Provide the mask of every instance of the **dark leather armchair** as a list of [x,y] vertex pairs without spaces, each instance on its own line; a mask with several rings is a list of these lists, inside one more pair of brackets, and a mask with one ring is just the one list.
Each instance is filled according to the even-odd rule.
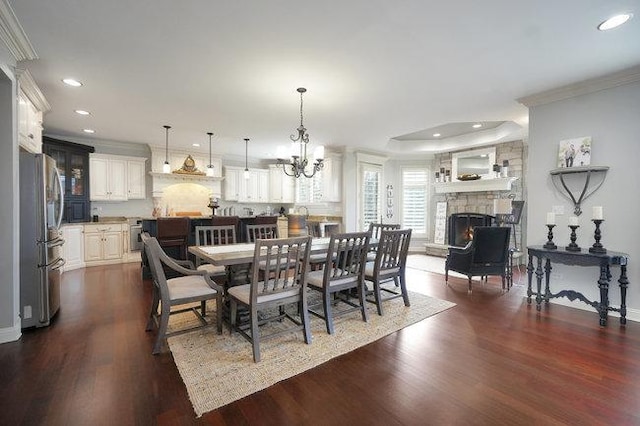
[[480,226],[474,228],[473,236],[473,240],[463,248],[450,247],[445,264],[445,281],[448,281],[448,274],[449,270],[463,274],[468,277],[469,292],[472,291],[471,277],[478,276],[484,277],[492,275],[502,277],[502,288],[505,289],[507,269],[509,258],[510,227],[490,227]]

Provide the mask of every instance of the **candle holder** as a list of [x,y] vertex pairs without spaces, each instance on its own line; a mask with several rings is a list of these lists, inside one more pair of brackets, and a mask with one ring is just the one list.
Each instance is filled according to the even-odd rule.
[[557,249],[557,245],[553,242],[553,231],[552,231],[555,226],[554,224],[549,224],[545,225],[548,227],[548,232],[547,236],[548,240],[543,246],[543,248],[551,250],[553,250]]
[[598,253],[603,254],[607,252],[607,251],[600,242],[601,237],[600,224],[605,221],[601,219],[592,219],[595,225],[595,229],[594,236],[595,242],[589,250],[590,253]]
[[579,228],[579,225],[568,225],[571,230],[570,239],[571,241],[569,245],[564,248],[568,251],[575,252],[579,252],[582,250],[581,249],[575,242],[577,238],[576,233],[576,229]]

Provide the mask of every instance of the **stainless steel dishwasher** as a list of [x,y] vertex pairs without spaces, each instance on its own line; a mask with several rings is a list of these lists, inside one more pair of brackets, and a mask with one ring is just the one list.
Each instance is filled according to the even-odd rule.
[[142,231],[142,220],[138,219],[129,219],[130,233],[130,251],[141,251],[143,247],[143,244],[141,240],[140,235]]

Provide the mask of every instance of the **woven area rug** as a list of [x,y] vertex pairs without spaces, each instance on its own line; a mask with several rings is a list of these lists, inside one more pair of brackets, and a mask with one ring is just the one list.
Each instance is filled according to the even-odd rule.
[[[400,329],[455,306],[453,303],[410,292],[411,307],[405,307],[400,298],[385,303],[385,314],[382,318],[376,313],[374,304],[368,307],[369,321],[364,323],[358,311],[338,318],[335,322],[335,333],[328,336],[323,319],[311,316],[313,342],[305,345],[301,331],[283,335],[261,343],[261,363],[253,363],[251,344],[237,333],[230,335],[226,327],[222,335],[216,334],[215,327],[168,338],[169,346],[197,416],[259,391],[288,378],[301,373],[333,358],[379,339]],[[184,326],[195,318],[192,313],[171,316],[170,328]],[[278,327],[280,323],[276,322],[271,326]],[[285,325],[291,324],[285,320]]]

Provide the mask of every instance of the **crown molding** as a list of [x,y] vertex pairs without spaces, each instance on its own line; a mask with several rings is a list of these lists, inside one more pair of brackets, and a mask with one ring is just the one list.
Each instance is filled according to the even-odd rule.
[[571,84],[517,99],[518,102],[530,108],[531,107],[550,103],[575,97],[640,81],[640,65],[617,72]]
[[18,77],[19,84],[21,89],[39,111],[46,112],[52,108],[37,85],[31,74],[28,70],[16,68],[16,73]]
[[17,61],[38,59],[38,55],[23,29],[11,7],[6,0],[0,0],[0,38]]

